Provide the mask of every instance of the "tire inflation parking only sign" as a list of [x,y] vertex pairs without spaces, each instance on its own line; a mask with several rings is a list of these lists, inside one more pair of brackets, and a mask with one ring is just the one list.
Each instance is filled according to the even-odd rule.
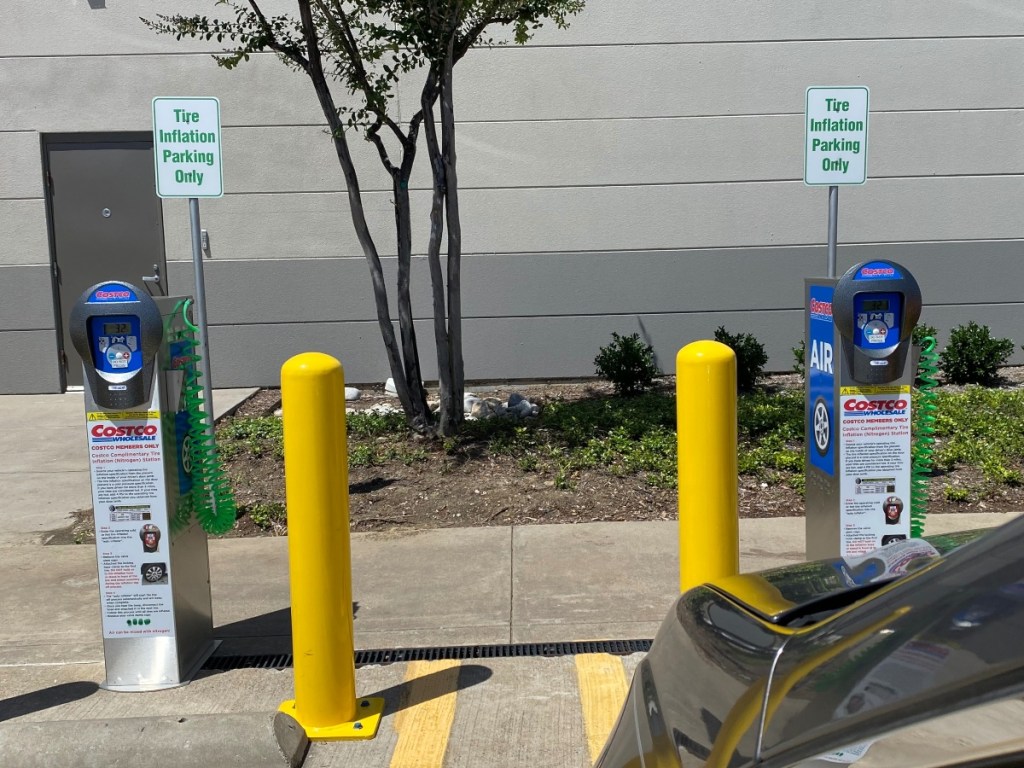
[[867,87],[809,87],[806,92],[805,125],[805,157],[804,182],[808,185],[834,186],[864,184],[866,180],[868,137],[868,112],[869,92]]

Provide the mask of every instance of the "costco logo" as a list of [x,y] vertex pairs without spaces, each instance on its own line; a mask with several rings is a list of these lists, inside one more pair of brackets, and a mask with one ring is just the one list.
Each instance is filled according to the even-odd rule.
[[891,267],[865,267],[860,270],[861,277],[891,277],[895,275],[895,269]]
[[812,298],[810,302],[809,309],[812,318],[831,322],[833,318],[833,311],[832,302],[825,302]]
[[110,299],[131,299],[131,293],[126,290],[110,290],[110,291],[99,289],[94,294],[95,298],[99,300]]
[[899,399],[881,400],[847,400],[843,405],[845,411],[854,412],[861,412],[869,414],[895,414],[904,412],[909,406],[908,400],[899,397]]
[[156,424],[121,425],[106,424],[99,423],[93,426],[90,431],[93,443],[156,442],[159,429]]

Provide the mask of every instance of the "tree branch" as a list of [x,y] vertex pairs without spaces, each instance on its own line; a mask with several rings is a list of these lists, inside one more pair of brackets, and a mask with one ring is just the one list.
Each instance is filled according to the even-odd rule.
[[266,43],[268,47],[289,59],[295,63],[304,71],[308,74],[309,70],[309,61],[298,51],[293,48],[284,45],[279,42],[273,32],[273,29],[266,17],[255,0],[248,0],[249,4],[260,23],[266,36]]

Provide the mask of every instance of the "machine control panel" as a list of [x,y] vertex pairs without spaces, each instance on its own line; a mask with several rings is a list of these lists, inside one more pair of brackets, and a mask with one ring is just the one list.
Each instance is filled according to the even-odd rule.
[[111,281],[96,285],[86,291],[73,306],[70,319],[72,340],[83,361],[86,382],[97,405],[108,409],[130,408],[146,402],[150,394],[158,349],[163,336],[161,313],[151,297],[128,283]]
[[921,312],[921,294],[917,282],[907,270],[894,262],[874,261],[859,264],[853,267],[836,282],[833,310],[836,327],[841,336],[847,371],[854,382],[865,384],[886,384],[899,379],[907,362],[912,333]]
[[883,349],[892,345],[892,339],[900,338],[900,327],[902,320],[902,296],[897,293],[859,293],[854,298],[854,309],[857,333],[853,340],[856,345],[866,349]]
[[125,315],[123,316],[96,317],[90,318],[90,338],[95,339],[96,347],[94,358],[100,363],[99,369],[107,374],[134,373],[141,369],[142,359],[139,348],[140,326],[139,317]]

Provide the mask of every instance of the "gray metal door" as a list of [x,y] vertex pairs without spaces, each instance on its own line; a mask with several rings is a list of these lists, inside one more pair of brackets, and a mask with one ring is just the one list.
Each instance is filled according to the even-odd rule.
[[99,137],[48,136],[44,143],[48,177],[48,196],[58,316],[65,386],[80,386],[82,382],[81,362],[71,343],[67,322],[72,304],[91,285],[106,280],[122,280],[143,287],[143,278],[158,275],[161,282],[146,281],[153,294],[167,294],[161,199],[156,196],[151,135]]

